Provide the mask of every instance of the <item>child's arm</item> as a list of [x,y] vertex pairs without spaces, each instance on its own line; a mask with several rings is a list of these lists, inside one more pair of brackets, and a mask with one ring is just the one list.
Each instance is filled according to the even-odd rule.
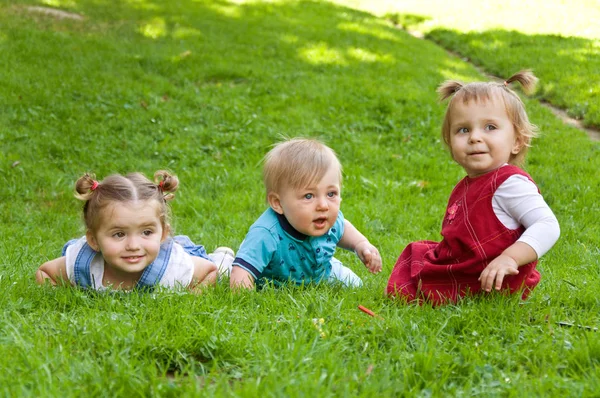
[[191,282],[188,287],[192,292],[197,293],[201,293],[206,286],[213,285],[216,283],[217,275],[217,268],[215,264],[203,258],[195,256],[191,256],[194,266],[194,271]]
[[61,285],[70,285],[69,279],[66,270],[66,257],[63,256],[53,260],[47,262],[41,265],[36,272],[36,282],[41,285],[45,284],[47,280],[52,286]]
[[500,291],[505,275],[518,275],[518,267],[534,261],[546,253],[556,242],[560,235],[560,229],[558,221],[533,182],[523,176],[515,175],[505,181],[494,193],[492,204],[494,212],[502,224],[511,229],[515,229],[521,226],[525,228],[524,232],[514,244],[509,247],[499,256],[490,262],[479,278],[483,290],[489,291],[493,288]]
[[535,261],[538,257],[536,252],[532,247],[525,243],[517,241],[491,262],[488,265],[481,274],[479,278],[483,290],[489,292],[494,288],[500,291],[505,275],[518,275],[518,267]]
[[235,289],[241,288],[250,289],[254,289],[254,278],[251,273],[247,271],[243,268],[239,266],[234,265],[231,272],[230,279],[230,288]]
[[348,220],[344,220],[344,232],[338,244],[338,246],[346,249],[355,251],[358,256],[372,274],[381,272],[382,266],[381,256],[380,255],[377,248],[370,243],[367,238],[354,227]]

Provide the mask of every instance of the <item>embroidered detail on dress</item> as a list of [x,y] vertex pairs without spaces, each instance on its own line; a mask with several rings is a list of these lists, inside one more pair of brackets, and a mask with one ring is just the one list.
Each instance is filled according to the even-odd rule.
[[449,207],[447,211],[446,221],[449,223],[453,223],[452,222],[456,216],[458,210],[461,205],[461,201],[459,200]]

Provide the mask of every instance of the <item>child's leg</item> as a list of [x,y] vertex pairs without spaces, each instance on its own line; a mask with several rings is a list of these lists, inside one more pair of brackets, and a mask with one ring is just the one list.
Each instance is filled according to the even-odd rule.
[[234,251],[227,247],[219,247],[212,253],[208,254],[212,262],[216,264],[218,268],[218,272],[219,276],[229,276],[231,272],[232,268],[232,264],[234,260]]
[[330,276],[327,282],[339,282],[343,283],[345,287],[358,287],[362,286],[362,281],[353,271],[346,267],[336,258],[332,258],[331,262],[332,268]]

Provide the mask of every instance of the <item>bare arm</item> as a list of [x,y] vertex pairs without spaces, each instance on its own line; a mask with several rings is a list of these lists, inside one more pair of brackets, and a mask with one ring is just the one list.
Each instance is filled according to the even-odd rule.
[[247,271],[243,268],[239,266],[233,265],[230,277],[230,285],[231,289],[237,289],[241,288],[250,289],[254,288],[254,278],[251,273]]
[[192,279],[188,287],[192,292],[197,293],[201,293],[203,289],[207,286],[213,285],[216,283],[217,275],[217,267],[212,262],[200,257],[192,256],[192,260],[194,264],[194,271]]
[[45,284],[47,280],[51,285],[55,286],[60,285],[70,285],[70,284],[66,270],[66,257],[63,256],[53,260],[47,262],[41,265],[36,272],[36,282],[41,285]]
[[481,274],[479,278],[483,290],[489,292],[494,288],[500,291],[505,275],[518,275],[518,267],[535,261],[538,257],[536,252],[529,244],[518,241],[506,249],[503,253],[492,261],[488,265]]
[[344,233],[339,242],[338,241],[338,246],[346,249],[355,251],[358,256],[372,274],[381,272],[382,266],[382,260],[377,248],[370,243],[367,238],[354,227],[348,220],[344,220]]

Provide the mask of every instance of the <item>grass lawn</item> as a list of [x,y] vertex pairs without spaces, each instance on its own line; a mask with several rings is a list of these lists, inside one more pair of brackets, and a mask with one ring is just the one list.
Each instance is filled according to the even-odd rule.
[[[463,175],[439,141],[444,105],[437,103],[435,89],[444,79],[483,80],[473,67],[430,42],[416,39],[374,15],[329,2],[121,1],[0,1],[0,290],[0,395],[13,396],[103,395],[108,396],[374,396],[440,396],[444,395],[527,396],[595,396],[600,389],[600,334],[580,326],[600,327],[600,227],[599,222],[600,146],[579,131],[562,123],[534,100],[525,99],[530,117],[543,133],[529,152],[527,167],[561,223],[561,240],[538,264],[543,279],[527,302],[495,295],[437,309],[395,303],[383,297],[383,289],[397,257],[406,244],[416,239],[437,239],[450,190]],[[66,240],[83,235],[79,203],[73,196],[74,181],[87,170],[102,177],[114,172],[141,171],[148,175],[167,167],[178,175],[182,186],[173,203],[174,228],[211,250],[222,244],[237,249],[251,223],[265,208],[260,159],[283,136],[317,136],[336,150],[344,167],[343,212],[380,249],[384,260],[384,273],[371,276],[354,255],[340,251],[336,255],[363,278],[364,288],[344,290],[327,286],[231,294],[225,283],[199,297],[179,292],[98,295],[73,289],[42,288],[34,284],[34,271],[42,262],[58,256]],[[49,5],[79,15],[84,19],[60,18],[26,8]],[[545,84],[563,84],[563,79],[544,78],[541,66],[533,65]],[[360,303],[384,317],[374,319],[357,310]],[[529,33],[506,33],[529,37],[533,45],[547,46]],[[488,62],[504,69],[502,59],[493,55]],[[503,55],[515,62],[526,50]],[[559,90],[553,92],[566,100],[577,97]],[[454,33],[455,39],[467,43],[472,38]]]
[[600,127],[600,82],[597,76],[600,64],[600,3],[593,0],[570,2],[559,0],[538,0],[525,2],[516,0],[494,1],[461,0],[449,2],[442,0],[415,0],[399,1],[385,0],[374,2],[359,0],[335,0],[336,3],[357,7],[379,15],[384,15],[405,28],[420,31],[429,39],[459,54],[494,75],[506,78],[520,69],[532,68],[541,80],[537,97],[564,109],[573,117],[582,120],[587,126]]

